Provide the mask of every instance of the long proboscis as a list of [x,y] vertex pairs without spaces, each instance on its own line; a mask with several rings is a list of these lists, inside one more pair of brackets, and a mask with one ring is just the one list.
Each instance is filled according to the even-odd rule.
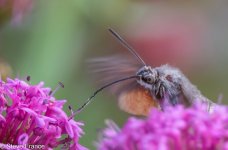
[[118,33],[111,28],[108,29],[111,34],[117,39],[118,39],[119,42],[125,47],[137,58],[139,62],[143,64],[145,67],[146,65],[146,64],[136,51],[135,52],[134,48],[129,45]]
[[138,76],[134,75],[135,76],[131,76],[120,79],[107,84],[103,86],[94,92],[92,96],[89,98],[87,100],[82,106],[75,111],[74,112],[69,118],[69,120],[73,118],[74,118],[74,116],[82,111],[93,99],[96,95],[104,89],[110,86],[123,81],[131,79],[138,78]]

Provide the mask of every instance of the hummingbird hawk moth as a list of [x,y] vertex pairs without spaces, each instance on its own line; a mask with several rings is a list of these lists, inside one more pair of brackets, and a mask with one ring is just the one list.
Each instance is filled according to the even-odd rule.
[[180,70],[174,67],[168,65],[164,65],[157,67],[152,67],[146,64],[143,60],[131,46],[118,34],[112,29],[109,29],[109,31],[117,40],[133,54],[138,61],[133,60],[132,58],[128,58],[124,56],[113,56],[109,57],[97,58],[91,60],[91,66],[103,81],[102,82],[106,84],[96,91],[76,112],[80,112],[85,106],[89,104],[96,95],[98,93],[104,89],[110,87],[110,91],[117,95],[120,108],[125,111],[132,114],[139,115],[147,115],[152,107],[156,107],[164,110],[167,105],[174,106],[178,104],[182,104],[187,107],[192,105],[198,101],[202,102],[207,104],[208,110],[209,112],[215,104],[207,98],[201,94],[201,93],[188,79]]

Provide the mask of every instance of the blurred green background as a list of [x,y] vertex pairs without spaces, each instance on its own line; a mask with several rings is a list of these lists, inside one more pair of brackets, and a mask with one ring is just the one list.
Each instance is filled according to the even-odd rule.
[[[215,1],[211,0],[193,1],[189,2],[177,0],[166,1],[146,0],[66,0],[41,0],[37,1],[27,0],[0,0],[0,60],[2,65],[0,69],[10,72],[8,67],[10,66],[13,72],[12,77],[18,76],[24,79],[27,75],[31,75],[31,81],[34,85],[40,81],[45,81],[46,86],[55,88],[59,80],[64,83],[65,88],[58,91],[56,94],[57,99],[67,99],[69,105],[76,109],[98,88],[92,81],[93,75],[87,73],[88,69],[86,64],[86,60],[95,57],[128,52],[113,39],[107,31],[107,27],[112,27],[127,39],[132,46],[136,48],[145,61],[154,66],[168,63],[178,67],[188,76],[193,83],[197,85],[204,95],[215,101],[216,101],[219,94],[223,94],[223,103],[227,103],[228,96],[227,92],[228,88],[228,80],[226,80],[228,73],[227,67],[228,61],[228,29],[228,3],[224,0],[219,0]],[[106,92],[101,92],[87,108],[76,117],[76,120],[82,120],[85,124],[84,128],[85,134],[81,139],[79,143],[91,149],[95,149],[93,145],[97,137],[97,131],[104,126],[104,119],[112,119],[121,126],[129,115],[119,110],[115,97]],[[69,113],[67,106],[64,109]]]

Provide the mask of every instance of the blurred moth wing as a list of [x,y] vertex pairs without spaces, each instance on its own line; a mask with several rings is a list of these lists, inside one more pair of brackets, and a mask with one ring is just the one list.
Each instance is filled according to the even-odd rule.
[[157,107],[159,106],[155,99],[152,97],[149,90],[146,90],[142,88],[136,88],[138,89],[133,89],[129,91],[123,92],[119,95],[118,99],[118,103],[120,108],[121,109],[126,112],[130,113],[130,114],[147,116],[149,113],[151,108],[153,107]]
[[[107,83],[120,79],[124,77],[130,76],[135,74],[142,65],[140,64],[131,57],[127,55],[113,55],[115,56],[110,56],[91,59],[87,62],[89,62],[89,69],[93,75],[93,78],[94,76],[96,82],[101,86]],[[138,115],[148,115],[149,111],[151,107],[158,107],[158,105],[151,95],[149,90],[146,89],[142,87],[135,81],[130,80],[128,81],[120,82],[107,88],[110,92],[118,97],[118,102],[120,109],[131,114]]]
[[[115,55],[111,56],[101,57],[90,59],[88,60],[88,64],[90,73],[95,81],[95,83],[99,85],[100,86],[104,85],[107,83],[115,81],[128,76],[135,75],[137,71],[141,66],[135,60],[128,56],[122,55]],[[118,95],[123,92],[130,89],[134,88],[138,84],[135,82],[133,82],[129,80],[129,81],[120,82],[107,88],[109,91],[115,95]]]

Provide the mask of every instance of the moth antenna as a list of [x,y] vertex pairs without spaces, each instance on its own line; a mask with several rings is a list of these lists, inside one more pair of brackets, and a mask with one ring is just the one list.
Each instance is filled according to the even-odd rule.
[[146,65],[146,64],[136,51],[133,49],[134,48],[130,46],[118,33],[111,28],[108,29],[111,34],[125,47],[137,58],[139,62],[143,64],[145,67]]
[[72,120],[70,119],[74,118],[74,116],[82,111],[93,99],[96,95],[104,89],[112,85],[120,82],[123,81],[139,77],[137,76],[133,75],[135,76],[131,76],[120,79],[107,84],[103,86],[94,92],[92,96],[88,98],[86,102],[79,108],[75,111],[74,112],[69,118],[68,120]]

